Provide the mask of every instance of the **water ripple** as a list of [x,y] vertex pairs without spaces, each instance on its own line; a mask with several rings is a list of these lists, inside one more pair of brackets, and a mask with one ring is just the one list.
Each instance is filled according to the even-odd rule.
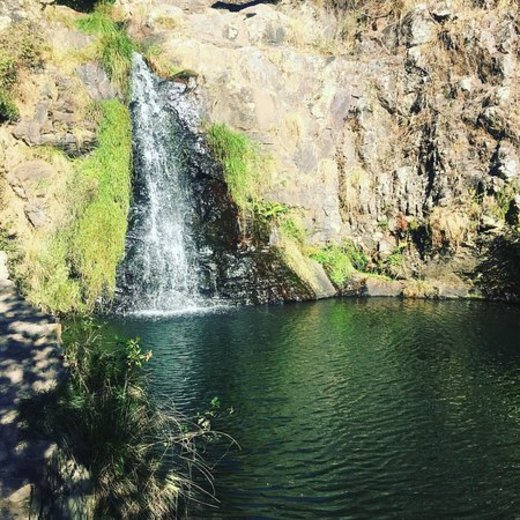
[[219,396],[223,410],[233,407],[233,415],[222,414],[215,426],[235,437],[243,449],[231,452],[219,465],[216,473],[219,507],[193,511],[192,518],[252,518],[432,519],[445,518],[512,519],[520,516],[520,340],[520,307],[472,302],[433,303],[390,300],[337,300],[313,304],[233,310],[152,320],[127,317],[117,322],[127,333],[140,336],[155,352],[152,369],[153,386],[160,395],[169,395],[184,412],[192,413],[206,409],[212,397]]

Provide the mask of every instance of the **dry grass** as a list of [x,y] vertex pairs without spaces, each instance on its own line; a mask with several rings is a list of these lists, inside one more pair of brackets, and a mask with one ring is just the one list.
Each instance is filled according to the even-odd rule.
[[341,198],[343,202],[343,210],[349,214],[354,215],[359,214],[363,205],[363,201],[365,201],[372,197],[373,191],[373,180],[368,172],[367,172],[360,167],[358,167],[346,172],[342,177],[341,188]]
[[432,284],[425,280],[409,280],[404,287],[402,292],[402,296],[406,298],[410,298],[433,299],[438,297],[438,289],[433,286]]
[[452,209],[454,208],[435,207],[429,218],[429,224],[432,242],[432,246],[436,249],[440,249],[447,247],[453,250],[457,249],[461,243],[466,238],[470,225],[470,220],[468,215],[462,208]]

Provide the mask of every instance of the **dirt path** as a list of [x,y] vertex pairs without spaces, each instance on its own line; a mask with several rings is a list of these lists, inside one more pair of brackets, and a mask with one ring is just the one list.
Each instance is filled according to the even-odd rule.
[[59,347],[59,326],[49,317],[37,311],[19,296],[13,283],[6,279],[3,254],[0,252],[0,518],[23,518],[20,514],[31,493],[31,483],[35,481],[53,447],[49,441],[23,441],[21,434],[17,406],[21,399],[52,388],[57,384],[58,379],[62,373],[62,365]]

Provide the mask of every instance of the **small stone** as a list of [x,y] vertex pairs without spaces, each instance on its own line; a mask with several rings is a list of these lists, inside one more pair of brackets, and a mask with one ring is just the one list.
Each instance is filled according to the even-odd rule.
[[435,28],[435,23],[427,8],[424,4],[416,6],[403,20],[401,31],[407,47],[411,47],[424,44],[430,42],[434,38]]
[[443,2],[442,1],[435,5],[430,8],[430,12],[434,19],[439,22],[444,22],[452,18],[452,4],[451,0],[447,0]]
[[44,227],[48,222],[48,218],[43,209],[36,204],[32,203],[27,203],[24,212],[27,218],[34,228],[39,228]]
[[465,77],[459,81],[459,85],[460,89],[464,92],[471,93],[473,89],[473,79],[470,77]]
[[497,229],[503,227],[503,223],[500,221],[489,215],[483,215],[481,219],[480,229],[484,231],[489,231]]
[[8,29],[12,22],[11,18],[7,16],[0,16],[0,32],[2,32],[7,29]]

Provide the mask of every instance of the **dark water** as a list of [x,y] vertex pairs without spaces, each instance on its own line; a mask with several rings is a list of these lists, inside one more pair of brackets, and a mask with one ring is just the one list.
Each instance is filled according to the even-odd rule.
[[210,400],[217,395],[225,409],[232,407],[235,413],[220,418],[218,428],[234,436],[243,449],[230,452],[216,469],[218,509],[208,507],[196,518],[435,519],[441,518],[520,519],[520,307],[472,302],[436,303],[374,299],[369,301],[335,300],[318,303],[232,310],[219,313],[151,321],[128,318],[118,323],[129,335],[137,335],[155,352],[152,366],[154,390],[173,399],[181,410],[190,413],[206,409]]

